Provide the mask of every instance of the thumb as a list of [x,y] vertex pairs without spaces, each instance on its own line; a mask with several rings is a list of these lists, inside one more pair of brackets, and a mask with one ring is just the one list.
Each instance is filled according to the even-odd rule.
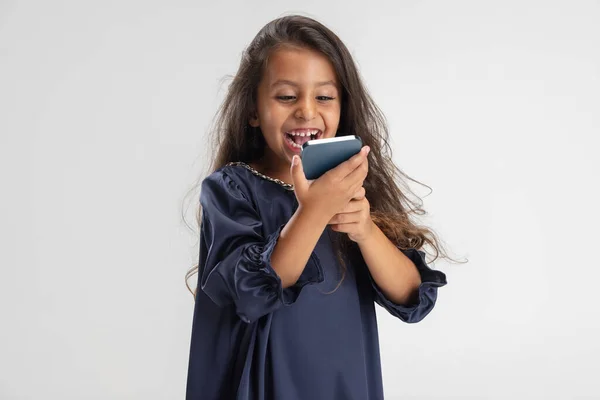
[[303,193],[307,190],[309,185],[304,173],[301,159],[299,156],[295,155],[292,160],[291,171],[291,176],[294,186],[294,190],[298,193]]

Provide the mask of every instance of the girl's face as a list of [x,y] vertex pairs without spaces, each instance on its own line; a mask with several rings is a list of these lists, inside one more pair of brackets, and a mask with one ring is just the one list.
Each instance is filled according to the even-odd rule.
[[260,127],[267,144],[263,166],[272,173],[284,176],[289,170],[292,158],[296,154],[300,154],[302,143],[317,138],[330,138],[336,135],[340,118],[341,104],[341,89],[333,66],[326,56],[313,50],[285,47],[272,52],[257,91],[257,113],[248,121],[252,127]]

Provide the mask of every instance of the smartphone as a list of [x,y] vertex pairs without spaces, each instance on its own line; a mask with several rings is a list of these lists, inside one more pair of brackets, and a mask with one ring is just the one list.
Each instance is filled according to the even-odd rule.
[[319,139],[311,140],[303,144],[301,154],[302,163],[306,178],[311,181],[318,178],[326,172],[359,153],[362,147],[362,141],[358,136],[352,135],[338,136],[333,138]]

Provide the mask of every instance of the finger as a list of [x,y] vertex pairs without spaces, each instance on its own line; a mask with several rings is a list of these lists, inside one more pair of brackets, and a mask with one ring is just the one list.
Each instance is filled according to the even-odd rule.
[[345,224],[358,223],[361,219],[362,216],[360,211],[354,211],[356,212],[343,213],[339,213],[334,216],[329,222],[328,224]]
[[351,186],[355,186],[357,185],[362,186],[362,185],[368,174],[368,159],[365,157],[359,165],[348,175],[343,179],[346,182]]
[[309,184],[305,176],[303,169],[302,161],[299,156],[295,155],[292,160],[291,171],[292,182],[294,186],[294,192],[303,194],[308,188]]
[[340,223],[342,224],[337,224],[331,225],[331,229],[337,232],[344,233],[354,233],[358,227],[358,223]]
[[355,212],[360,211],[366,206],[362,203],[366,200],[364,199],[360,200],[350,200],[342,210],[337,213],[338,214],[354,213]]
[[356,169],[360,166],[366,157],[370,150],[369,146],[364,146],[361,151],[346,161],[340,164],[326,173],[335,177],[341,180],[350,174]]
[[362,186],[354,193],[353,198],[353,200],[361,200],[365,198],[366,192],[365,188]]

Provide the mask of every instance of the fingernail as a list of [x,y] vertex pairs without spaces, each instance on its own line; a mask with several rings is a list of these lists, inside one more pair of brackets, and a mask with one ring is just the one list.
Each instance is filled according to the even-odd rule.
[[294,154],[292,162],[294,166],[297,166],[299,163],[299,157],[295,155]]
[[366,146],[366,150],[365,155],[368,155],[370,151],[370,147],[368,146]]

